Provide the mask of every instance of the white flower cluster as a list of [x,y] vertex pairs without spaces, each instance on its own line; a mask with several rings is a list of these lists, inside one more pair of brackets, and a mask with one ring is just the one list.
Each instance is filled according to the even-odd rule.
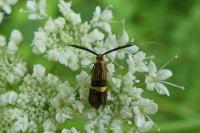
[[[108,72],[107,79],[108,84],[107,101],[105,108],[101,107],[97,110],[91,108],[88,102],[88,97],[91,79],[90,73],[92,66],[91,64],[95,62],[95,56],[85,51],[68,46],[71,45],[76,45],[88,48],[99,54],[117,47],[123,46],[131,43],[128,34],[124,28],[121,35],[116,35],[112,33],[112,29],[110,23],[113,17],[112,12],[109,7],[103,10],[99,7],[96,8],[90,21],[83,21],[80,14],[72,10],[71,6],[71,2],[66,2],[63,0],[59,0],[58,7],[62,16],[55,18],[48,18],[44,26],[39,28],[35,33],[34,39],[32,43],[32,52],[38,55],[41,55],[50,61],[54,61],[64,65],[73,71],[80,72],[76,76],[70,75],[65,81],[61,81],[58,76],[46,72],[45,67],[39,64],[33,66],[32,73],[27,73],[26,63],[20,60],[17,54],[18,46],[22,40],[22,34],[17,30],[13,30],[8,42],[4,36],[0,35],[0,120],[0,132],[16,133],[19,132],[31,132],[36,133],[42,131],[45,133],[52,133],[56,132],[67,133],[80,133],[79,126],[69,127],[68,123],[73,119],[79,121],[80,117],[84,117],[85,123],[83,131],[87,133],[108,133],[106,132],[121,133],[125,132],[132,133],[141,133],[149,131],[153,127],[159,129],[153,121],[150,116],[155,114],[158,110],[158,105],[151,99],[143,97],[143,92],[147,90],[151,91],[155,90],[158,94],[170,96],[170,94],[165,85],[170,85],[181,88],[181,87],[165,81],[172,76],[172,72],[165,68],[166,65],[157,70],[156,66],[152,59],[146,56],[145,52],[141,51],[137,45],[121,50],[116,51],[104,56],[105,63],[107,63]],[[29,19],[41,19],[47,16],[45,12],[46,4],[47,0],[27,0],[26,7],[29,12]],[[17,2],[17,0],[5,0],[0,2],[0,6],[5,12],[9,13],[9,6]],[[16,91],[8,89],[18,83],[18,87]],[[69,83],[68,78],[77,82],[76,84]],[[60,128],[59,124],[65,125],[69,128]],[[124,131],[124,124],[130,125]],[[0,20],[2,15],[0,12]]]
[[1,118],[0,125],[0,132],[3,133],[13,133],[14,131],[12,125],[13,125],[12,121],[13,123],[13,119],[11,118],[11,114],[9,112],[7,108],[4,108],[0,107],[0,120]]
[[[71,48],[69,48],[68,44],[75,44],[88,47],[88,48],[92,48],[92,45],[94,45],[94,49],[98,50],[104,50],[118,45],[117,42],[111,46],[107,46],[107,48],[103,48],[105,45],[103,40],[105,36],[101,29],[106,31],[110,29],[109,21],[112,17],[112,12],[108,9],[107,9],[101,13],[99,6],[94,14],[93,20],[90,22],[82,22],[80,14],[74,12],[71,8],[71,2],[67,3],[62,0],[60,0],[59,5],[59,9],[63,16],[64,17],[59,17],[55,19],[50,18],[46,23],[44,27],[40,27],[38,31],[35,33],[35,37],[33,43],[33,52],[39,55],[43,55],[50,60],[54,61],[58,61],[58,62],[67,66],[73,70],[77,70],[80,65],[80,57],[89,57],[81,60],[81,64],[84,65],[90,64],[93,59],[90,54],[77,50],[76,51]],[[116,36],[110,35],[107,40],[112,39],[117,40]],[[127,42],[122,42],[121,46],[122,45]],[[94,44],[99,44],[95,46]]]
[[[135,44],[132,47],[114,52],[105,56],[105,61],[108,62],[108,82],[109,84],[107,104],[104,109],[96,110],[87,109],[83,112],[89,114],[88,117],[89,121],[85,126],[85,131],[88,133],[93,133],[97,132],[102,133],[110,132],[119,133],[123,132],[122,121],[127,121],[133,128],[129,128],[129,132],[146,132],[156,125],[149,116],[156,113],[158,109],[158,105],[152,100],[142,97],[142,94],[145,88],[141,88],[141,84],[146,84],[146,89],[151,91],[155,89],[159,94],[168,96],[170,95],[168,90],[164,84],[167,84],[178,87],[171,83],[164,81],[173,75],[169,69],[161,69],[157,71],[156,67],[151,58],[147,57],[145,53],[139,49]],[[102,11],[100,7],[97,7],[93,14],[91,21],[82,21],[80,15],[71,9],[71,2],[65,2],[64,0],[60,0],[58,7],[63,16],[53,19],[54,18],[49,18],[44,26],[39,28],[39,30],[35,33],[35,37],[32,44],[32,49],[35,54],[41,55],[51,61],[56,61],[64,65],[74,71],[79,69],[83,69],[83,67],[88,66],[94,62],[94,56],[82,50],[73,48],[69,46],[73,44],[85,47],[99,53],[103,53],[111,49],[130,43],[128,33],[124,29],[120,36],[113,34],[110,24],[110,20],[113,18],[112,11],[108,8]],[[85,107],[89,106],[87,99],[89,90],[91,77],[88,73],[91,69],[91,67],[86,67],[74,79],[76,78],[78,85],[75,86],[78,90],[80,98]],[[146,79],[140,78],[142,73]]]
[[26,3],[26,9],[29,13],[29,18],[30,20],[34,20],[41,19],[47,17],[46,11],[45,11],[47,3],[47,0],[39,0],[39,2],[38,2],[35,0],[27,0]]
[[7,14],[11,14],[12,11],[11,6],[16,4],[18,1],[19,0],[1,0],[0,3],[0,24],[2,22],[5,12]]
[[17,55],[18,46],[22,40],[22,36],[20,31],[16,30],[13,30],[10,36],[10,38],[8,42],[6,40],[5,36],[1,35],[0,36],[0,71],[1,69],[0,76],[0,93],[4,91],[6,89],[6,85],[9,84],[14,84],[21,80],[25,74],[27,70],[26,65],[26,63],[21,60]]
[[51,74],[45,74],[45,68],[41,65],[35,65],[33,69],[33,75],[27,74],[23,80],[23,83],[20,85],[17,99],[16,108],[12,112],[17,112],[24,115],[16,115],[15,119],[16,119],[14,125],[17,125],[17,131],[23,131],[38,132],[39,127],[42,125],[45,132],[56,132],[56,123],[64,123],[68,119],[73,119],[74,114],[78,114],[83,111],[84,107],[80,101],[76,100],[74,90],[67,81],[63,82],[57,77]]

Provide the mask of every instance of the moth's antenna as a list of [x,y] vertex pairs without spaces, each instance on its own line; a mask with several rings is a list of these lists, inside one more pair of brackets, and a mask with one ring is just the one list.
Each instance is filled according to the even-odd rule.
[[75,45],[67,45],[69,46],[80,49],[87,51],[95,55],[99,55],[97,53],[91,50],[81,46]]
[[129,47],[134,46],[131,44],[126,44],[128,45],[121,46],[108,51],[102,54],[105,55],[115,51]]

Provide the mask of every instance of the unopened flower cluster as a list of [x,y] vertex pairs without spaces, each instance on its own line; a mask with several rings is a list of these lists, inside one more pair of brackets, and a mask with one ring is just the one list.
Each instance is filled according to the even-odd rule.
[[[62,80],[57,76],[46,71],[45,66],[38,64],[34,65],[32,72],[27,72],[26,64],[15,56],[18,49],[18,45],[22,39],[21,33],[17,30],[12,31],[8,44],[4,36],[0,35],[0,87],[0,132],[31,132],[36,133],[41,130],[45,133],[52,133],[56,132],[69,133],[79,133],[81,130],[88,133],[108,133],[106,132],[121,133],[125,132],[134,133],[141,133],[149,131],[154,126],[159,129],[151,118],[158,110],[158,105],[151,99],[143,97],[143,92],[148,90],[157,92],[158,94],[170,96],[170,94],[165,84],[175,85],[165,81],[172,76],[172,72],[166,68],[157,69],[154,61],[130,41],[128,34],[123,27],[122,35],[114,35],[110,24],[113,17],[110,7],[103,10],[97,6],[90,21],[85,21],[81,19],[81,15],[71,9],[71,2],[66,2],[63,0],[59,0],[58,6],[61,16],[54,18],[49,17],[45,12],[46,0],[37,1],[33,0],[26,2],[26,8],[29,13],[29,19],[35,20],[40,19],[47,19],[45,25],[40,27],[34,34],[34,38],[31,45],[33,53],[42,56],[53,63],[57,62],[69,68],[65,71],[72,71],[79,74],[75,76],[66,75],[66,80]],[[78,45],[92,50],[98,53],[103,53],[114,48],[124,45],[128,43],[132,43],[132,47],[114,52],[109,54],[104,57],[107,64],[108,72],[107,78],[108,82],[108,93],[106,107],[102,107],[97,110],[91,108],[88,102],[88,96],[90,85],[92,64],[95,62],[95,56],[88,52],[70,47],[69,45]],[[59,128],[58,124],[63,124],[68,125],[72,119],[79,122],[83,116],[86,119],[84,129],[80,129],[79,125],[74,125],[74,127]],[[8,84],[20,84],[13,90],[9,90]],[[123,124],[128,124],[130,128],[124,129]],[[76,81],[75,84],[70,83],[68,79]],[[142,88],[141,84],[145,84],[145,87]]]

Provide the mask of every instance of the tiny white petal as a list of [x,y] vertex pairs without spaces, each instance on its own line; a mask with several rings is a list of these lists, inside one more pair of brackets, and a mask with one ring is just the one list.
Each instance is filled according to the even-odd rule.
[[129,42],[129,39],[128,34],[124,29],[123,32],[119,40],[119,45],[124,45]]
[[145,122],[144,126],[140,128],[139,129],[140,132],[146,132],[150,130],[153,126],[153,122],[152,121],[148,121],[146,122]]
[[157,71],[157,69],[154,62],[152,61],[151,60],[148,66],[149,72],[150,77],[151,76],[154,76]]
[[141,113],[139,112],[135,114],[135,122],[137,127],[142,127],[145,123],[145,116]]
[[104,21],[108,21],[112,19],[113,18],[112,11],[108,9],[105,9],[102,13],[101,15],[101,19]]
[[110,24],[106,22],[105,22],[103,23],[102,24],[102,28],[106,31],[111,34],[112,31],[111,28]]
[[165,85],[164,85],[161,83],[156,83],[155,86],[156,91],[160,94],[162,95],[166,95],[169,96],[170,95],[168,90]]
[[146,106],[145,104],[144,111],[148,114],[155,114],[158,110],[158,105],[152,101],[147,101]]
[[172,72],[170,70],[164,69],[165,70],[161,70],[157,72],[157,79],[160,80],[165,80],[171,77],[172,76]]
[[139,48],[135,45],[134,45],[124,50],[132,54],[136,53],[137,51],[138,53]]

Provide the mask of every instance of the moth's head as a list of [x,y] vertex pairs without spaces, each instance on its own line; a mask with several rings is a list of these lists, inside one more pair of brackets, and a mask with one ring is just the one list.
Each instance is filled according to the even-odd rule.
[[99,61],[103,61],[104,59],[103,58],[103,54],[98,54],[96,58],[98,62]]

